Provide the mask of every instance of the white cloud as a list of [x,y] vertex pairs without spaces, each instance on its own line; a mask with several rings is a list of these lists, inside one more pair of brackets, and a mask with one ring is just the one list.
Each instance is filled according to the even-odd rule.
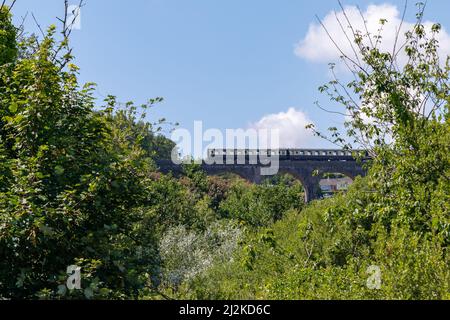
[[[312,23],[304,39],[299,42],[295,48],[295,54],[300,57],[315,62],[336,62],[339,58],[340,54],[336,47],[332,42],[324,29],[319,23]],[[383,4],[379,5],[369,5],[363,15],[367,23],[367,29],[372,36],[377,35],[380,27],[380,19],[386,19],[387,23],[383,26],[381,49],[390,52],[393,50],[397,31],[401,24],[401,13],[396,6],[389,4]],[[335,16],[340,20],[340,21],[349,38],[353,40],[352,33],[348,26],[344,14],[341,10],[335,14],[334,11],[327,14],[322,20],[323,23],[336,43],[342,50],[347,55],[351,57],[355,56],[348,40]],[[354,29],[364,33],[365,29],[364,22],[356,6],[346,6],[345,12]],[[440,47],[439,51],[441,58],[445,60],[445,58],[450,52],[450,36],[443,27],[438,37]],[[403,44],[405,39],[405,32],[412,29],[414,22],[404,21],[400,33],[399,44]],[[427,21],[424,24],[427,30],[431,30],[433,22]],[[404,60],[404,56],[399,58]]]
[[289,108],[286,112],[282,112],[274,114],[270,114],[263,117],[257,122],[250,124],[250,129],[263,130],[265,129],[270,130],[278,130],[279,134],[279,147],[284,148],[292,148],[299,147],[297,148],[317,147],[319,143],[323,143],[322,139],[315,137],[311,131],[304,127],[312,122],[305,113],[294,108]]

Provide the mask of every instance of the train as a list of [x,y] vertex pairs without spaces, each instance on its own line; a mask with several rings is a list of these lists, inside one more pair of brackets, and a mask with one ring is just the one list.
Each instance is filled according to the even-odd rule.
[[304,161],[356,161],[357,155],[363,160],[367,160],[371,158],[366,150],[345,150],[315,149],[208,149],[207,153],[209,159],[217,159],[223,157],[223,161],[227,158],[243,158],[247,159],[251,157],[257,157],[261,156],[266,157],[278,157],[279,160]]

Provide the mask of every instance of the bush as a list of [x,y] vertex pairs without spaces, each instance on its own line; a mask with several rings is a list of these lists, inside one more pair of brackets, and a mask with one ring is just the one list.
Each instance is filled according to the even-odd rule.
[[282,217],[283,213],[291,209],[297,209],[302,207],[304,203],[303,189],[300,183],[296,183],[292,187],[283,183],[277,184],[249,185],[244,182],[237,182],[228,190],[227,197],[219,206],[219,211],[222,217],[240,220],[254,227],[268,226]]

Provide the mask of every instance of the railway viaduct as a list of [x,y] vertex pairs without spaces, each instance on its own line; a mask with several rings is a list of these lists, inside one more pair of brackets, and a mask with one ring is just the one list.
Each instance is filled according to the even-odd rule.
[[[366,172],[361,163],[354,160],[355,159],[343,160],[336,157],[335,161],[331,156],[326,159],[319,160],[315,159],[309,159],[307,158],[299,160],[287,159],[280,158],[278,174],[289,173],[301,182],[305,190],[305,201],[308,202],[319,198],[321,193],[319,184],[323,173],[340,173],[345,175],[353,180],[358,176],[365,176]],[[261,170],[264,166],[260,164],[251,164],[247,163],[243,164],[207,164],[203,162],[201,165],[202,170],[208,175],[217,175],[227,173],[233,173],[252,183],[260,184],[267,176],[261,175]],[[170,173],[177,175],[182,174],[182,166],[175,164],[169,160],[156,161],[160,171],[164,173]]]

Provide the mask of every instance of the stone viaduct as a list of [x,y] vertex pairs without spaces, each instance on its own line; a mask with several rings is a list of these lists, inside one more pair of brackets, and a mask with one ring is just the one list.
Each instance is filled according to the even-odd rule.
[[[288,173],[298,179],[302,184],[305,190],[305,201],[309,202],[320,197],[321,193],[319,183],[324,173],[340,173],[345,175],[353,180],[358,176],[365,176],[366,172],[361,163],[351,159],[344,160],[337,158],[335,160],[331,158],[319,160],[315,159],[286,159],[280,158],[278,174]],[[226,173],[233,173],[252,183],[260,184],[267,176],[261,175],[261,169],[263,166],[259,164],[210,164],[202,163],[201,166],[207,175],[218,175]],[[169,160],[156,161],[161,172],[166,173],[170,172],[175,175],[182,174],[182,166],[174,164]]]

